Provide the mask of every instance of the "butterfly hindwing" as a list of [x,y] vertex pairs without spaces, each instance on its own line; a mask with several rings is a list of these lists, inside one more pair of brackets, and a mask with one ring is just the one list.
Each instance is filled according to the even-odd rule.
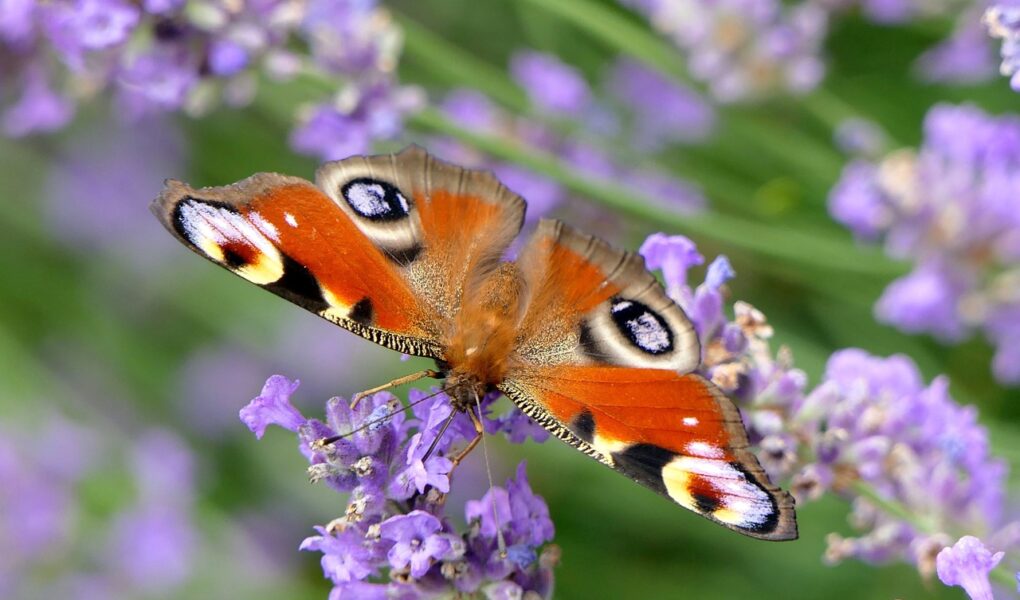
[[338,204],[355,225],[398,265],[420,299],[445,320],[453,319],[461,306],[464,295],[496,268],[503,253],[521,229],[525,211],[525,201],[504,186],[490,172],[465,169],[436,159],[417,146],[412,146],[398,154],[352,158],[324,164],[315,175],[318,186]]
[[797,538],[792,499],[789,495],[771,484],[754,455],[747,448],[747,439],[737,409],[716,387],[699,375],[654,369],[639,369],[610,366],[559,366],[518,371],[500,387],[522,410],[566,442],[639,483],[716,522],[750,536],[763,539],[780,540]]
[[528,309],[520,325],[515,351],[525,363],[552,365],[602,364],[644,368],[670,369],[681,372],[693,371],[700,362],[700,345],[693,327],[680,308],[668,297],[660,284],[646,269],[641,256],[614,248],[600,239],[580,233],[558,221],[543,220],[521,253],[519,262],[528,295]]

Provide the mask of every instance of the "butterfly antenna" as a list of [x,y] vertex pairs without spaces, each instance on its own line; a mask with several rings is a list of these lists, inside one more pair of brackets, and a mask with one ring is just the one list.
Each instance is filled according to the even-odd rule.
[[[409,409],[446,391],[442,389],[431,394],[427,395],[400,408],[390,413],[362,424],[362,425],[345,433],[321,439],[315,442],[315,446],[327,446],[379,423],[387,420],[399,413]],[[443,430],[445,431],[445,424]]]
[[435,450],[439,442],[442,438],[458,413],[458,411],[452,410],[450,415],[446,420],[440,430],[434,438],[422,459],[422,462],[426,461],[432,454]]
[[[496,528],[497,540],[500,558],[505,558],[507,554],[506,544],[499,519],[497,508],[497,504],[494,496],[492,504],[493,517]],[[486,439],[483,426],[481,433],[481,442],[490,492],[494,487]],[[483,415],[480,399],[477,391],[474,392],[475,402],[478,412],[478,419],[477,423],[481,424]]]

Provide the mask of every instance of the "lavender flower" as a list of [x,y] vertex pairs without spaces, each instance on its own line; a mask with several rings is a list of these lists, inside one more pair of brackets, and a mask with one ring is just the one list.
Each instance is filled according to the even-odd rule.
[[715,125],[715,114],[713,108],[694,91],[667,79],[660,74],[631,59],[620,59],[614,65],[609,76],[608,87],[613,96],[632,113],[633,125],[633,142],[636,147],[648,150],[657,150],[669,143],[689,143],[702,141],[710,135]]
[[573,114],[582,113],[590,107],[590,89],[584,78],[577,70],[563,62],[553,55],[530,51],[516,52],[511,60],[510,72],[518,83],[537,107],[552,113]]
[[[181,439],[168,430],[142,430],[134,444],[115,443],[116,436],[53,416],[40,429],[23,424],[0,435],[0,525],[5,533],[0,539],[4,560],[0,561],[0,594],[9,597],[60,597],[61,591],[86,598],[153,596],[173,593],[196,573],[193,558],[202,540],[193,524],[192,507],[194,499],[192,455]],[[82,487],[104,485],[119,503],[98,510],[74,500]],[[121,488],[108,488],[117,480],[129,483]],[[44,454],[38,451],[40,442],[48,448]],[[126,462],[126,469],[119,469],[120,462]]]
[[[452,458],[475,434],[468,416],[457,413],[442,439],[435,440],[453,411],[447,396],[437,392],[432,400],[419,391],[409,393],[414,415],[405,418],[394,395],[383,392],[363,399],[355,409],[338,397],[327,402],[325,422],[302,417],[289,402],[297,384],[279,375],[268,380],[263,393],[241,411],[243,421],[259,436],[269,423],[298,432],[301,450],[310,461],[309,473],[314,481],[325,481],[332,489],[349,494],[345,513],[303,541],[300,550],[321,552],[323,572],[334,584],[331,597],[415,597],[451,594],[533,593],[548,598],[552,588],[552,574],[559,552],[549,544],[554,530],[544,501],[532,493],[522,466],[504,488],[492,488],[480,502],[468,502],[466,513],[469,528],[458,533],[444,513],[454,468]],[[516,438],[526,418],[516,410],[492,419],[487,415],[496,396],[490,395],[481,401],[486,431],[505,431]],[[499,552],[498,530],[508,545],[505,556]],[[342,436],[327,445],[320,440]],[[424,456],[435,441],[432,455]]]
[[[116,102],[116,115],[133,120],[158,112],[181,111],[201,116],[220,102],[233,106],[245,105],[255,97],[260,72],[275,80],[290,78],[301,72],[318,74],[336,92],[323,105],[346,120],[340,125],[333,123],[335,138],[330,143],[301,141],[309,134],[295,133],[297,149],[334,157],[341,139],[356,152],[364,152],[369,138],[390,137],[400,130],[403,114],[419,106],[416,89],[397,85],[393,74],[400,49],[400,32],[375,1],[247,2],[235,6],[213,1],[148,0],[140,3],[123,0],[64,0],[48,3],[14,1],[0,17],[0,48],[12,58],[5,62],[5,77],[11,85],[0,103],[4,133],[14,137],[57,130],[72,118],[75,103],[109,89]],[[293,48],[307,48],[307,55],[297,54]]]
[[[663,205],[678,212],[692,213],[701,210],[705,204],[704,196],[696,186],[683,180],[655,170],[633,168],[619,163],[602,150],[582,140],[562,135],[531,119],[517,118],[502,111],[483,95],[472,90],[453,90],[441,104],[441,108],[451,120],[470,130],[519,140],[523,143],[562,157],[564,161],[577,170],[598,179],[622,181],[653,197],[661,199]],[[559,183],[514,164],[500,162],[489,159],[470,148],[447,138],[436,140],[433,146],[444,158],[473,167],[491,169],[505,185],[528,200],[528,220],[536,220],[570,197]],[[583,115],[572,115],[579,118],[578,124],[587,127]],[[593,107],[589,112],[597,113]]]
[[989,572],[1003,559],[1004,552],[991,553],[980,540],[972,536],[963,536],[953,546],[942,549],[937,556],[936,565],[939,578],[946,586],[962,586],[972,600],[994,600],[988,576]]
[[[722,300],[726,282],[735,272],[721,256],[710,265],[704,282],[693,289],[687,282],[689,268],[703,262],[702,257],[685,237],[655,234],[641,248],[650,266],[662,268],[669,295],[684,308],[702,339],[704,373],[738,404],[760,461],[774,480],[792,479],[792,490],[801,504],[830,492],[848,499],[852,504],[851,521],[861,532],[856,538],[830,534],[826,559],[832,563],[852,557],[875,564],[899,560],[913,563],[924,577],[934,574],[937,554],[955,538],[965,534],[985,536],[991,546],[1005,550],[1017,547],[1014,531],[1020,523],[1004,523],[1005,462],[990,457],[987,431],[977,423],[976,411],[951,400],[944,376],[925,385],[915,364],[905,356],[878,358],[856,349],[841,350],[831,355],[822,384],[808,392],[806,375],[793,367],[791,352],[783,347],[774,353],[769,344],[773,333],[763,314],[744,302],[736,302],[732,321],[726,316]],[[986,560],[955,558],[939,558],[939,573],[945,583],[971,577],[961,564],[981,564],[984,578],[992,565]]]
[[812,90],[824,76],[825,66],[819,55],[827,27],[827,12],[813,3],[801,3],[788,7],[776,0],[725,0],[718,2],[705,2],[701,0],[663,0],[652,2],[637,0],[625,0],[626,4],[643,14],[657,30],[668,37],[686,56],[692,76],[707,85],[716,99],[723,101],[736,101],[779,92],[803,93]]
[[1000,72],[1004,76],[1010,77],[1010,85],[1016,91],[1020,91],[1020,38],[1020,7],[1009,4],[996,4],[987,9],[984,15],[984,22],[988,29],[989,34],[994,38],[1002,39]]
[[181,132],[164,119],[154,119],[129,127],[112,119],[101,119],[80,129],[63,142],[62,150],[51,163],[48,175],[44,183],[45,217],[55,239],[75,251],[106,256],[132,269],[132,277],[164,277],[163,272],[157,267],[173,257],[172,241],[154,238],[148,226],[152,216],[139,198],[148,198],[168,174],[181,173],[184,168],[184,143]]
[[391,540],[393,543],[388,552],[387,557],[392,567],[398,569],[410,568],[411,578],[422,578],[434,562],[453,555],[453,545],[449,539],[439,534],[443,526],[436,516],[421,510],[414,510],[407,514],[394,516],[380,524],[379,532],[382,539]]
[[925,139],[919,149],[895,151],[878,161],[858,160],[848,165],[829,198],[830,213],[863,240],[884,239],[889,255],[915,260],[914,272],[892,283],[875,306],[878,318],[908,332],[927,332],[947,341],[959,341],[975,330],[982,330],[997,349],[993,370],[1000,382],[1020,383],[1016,344],[1008,333],[1019,328],[1020,302],[1015,283],[1020,255],[1020,220],[1011,206],[1020,188],[1014,166],[1020,158],[1020,120],[1013,116],[993,117],[972,106],[938,105],[929,112],[925,124]]
[[295,432],[307,421],[290,402],[290,396],[295,392],[299,385],[300,381],[290,381],[279,375],[274,375],[267,380],[260,395],[254,399],[240,411],[240,418],[260,440],[269,425],[277,425]]

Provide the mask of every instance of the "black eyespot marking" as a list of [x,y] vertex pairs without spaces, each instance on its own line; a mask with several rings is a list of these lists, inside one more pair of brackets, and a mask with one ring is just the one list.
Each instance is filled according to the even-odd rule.
[[589,410],[584,410],[574,419],[570,426],[570,430],[581,439],[589,444],[593,442],[595,427],[595,422],[592,414]]
[[589,325],[585,322],[581,320],[579,332],[579,344],[583,352],[587,355],[593,357],[601,356],[600,348],[595,338]]
[[286,255],[282,255],[283,261],[283,276],[275,282],[262,286],[266,289],[298,304],[315,313],[320,313],[328,309],[329,305],[324,298],[320,287],[314,275],[303,265]]
[[706,494],[695,492],[693,492],[692,497],[698,510],[703,513],[712,513],[718,509],[721,505],[719,499]]
[[394,186],[384,181],[368,178],[357,178],[343,185],[340,193],[357,214],[368,219],[378,221],[392,221],[401,219],[409,215],[410,204],[404,195]]
[[373,319],[373,306],[370,298],[366,297],[356,303],[348,315],[348,318],[364,326],[371,326]]
[[676,457],[675,453],[655,445],[642,443],[632,445],[621,451],[612,454],[612,458],[619,469],[625,474],[637,482],[643,484],[661,494],[669,496],[662,477],[662,469]]
[[226,245],[221,248],[223,252],[223,263],[228,267],[232,269],[238,269],[248,264],[249,264],[249,259],[236,249],[230,245]]
[[649,354],[656,355],[664,354],[673,350],[673,333],[663,318],[646,305],[635,300],[617,298],[612,301],[611,308],[611,316],[619,331],[637,348]]
[[760,523],[756,523],[745,525],[744,528],[759,533],[769,533],[773,531],[778,527],[779,521],[779,509],[774,494],[769,492],[741,463],[735,461],[728,464],[742,474],[746,481],[759,488],[766,494],[769,499],[771,509],[765,519]]
[[386,254],[392,262],[404,266],[409,265],[414,262],[423,249],[423,246],[419,244],[415,244],[409,247],[399,250],[385,250]]

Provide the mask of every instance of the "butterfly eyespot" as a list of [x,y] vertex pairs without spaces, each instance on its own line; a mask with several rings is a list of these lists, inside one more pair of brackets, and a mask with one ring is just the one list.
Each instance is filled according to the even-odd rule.
[[658,355],[670,352],[673,348],[673,333],[662,317],[646,305],[635,300],[617,299],[611,303],[610,310],[613,322],[621,333],[637,348],[649,354]]
[[357,214],[367,219],[378,221],[391,221],[401,219],[408,216],[410,211],[410,204],[404,195],[394,186],[384,181],[368,178],[357,178],[347,183],[342,187],[341,194],[346,201]]

